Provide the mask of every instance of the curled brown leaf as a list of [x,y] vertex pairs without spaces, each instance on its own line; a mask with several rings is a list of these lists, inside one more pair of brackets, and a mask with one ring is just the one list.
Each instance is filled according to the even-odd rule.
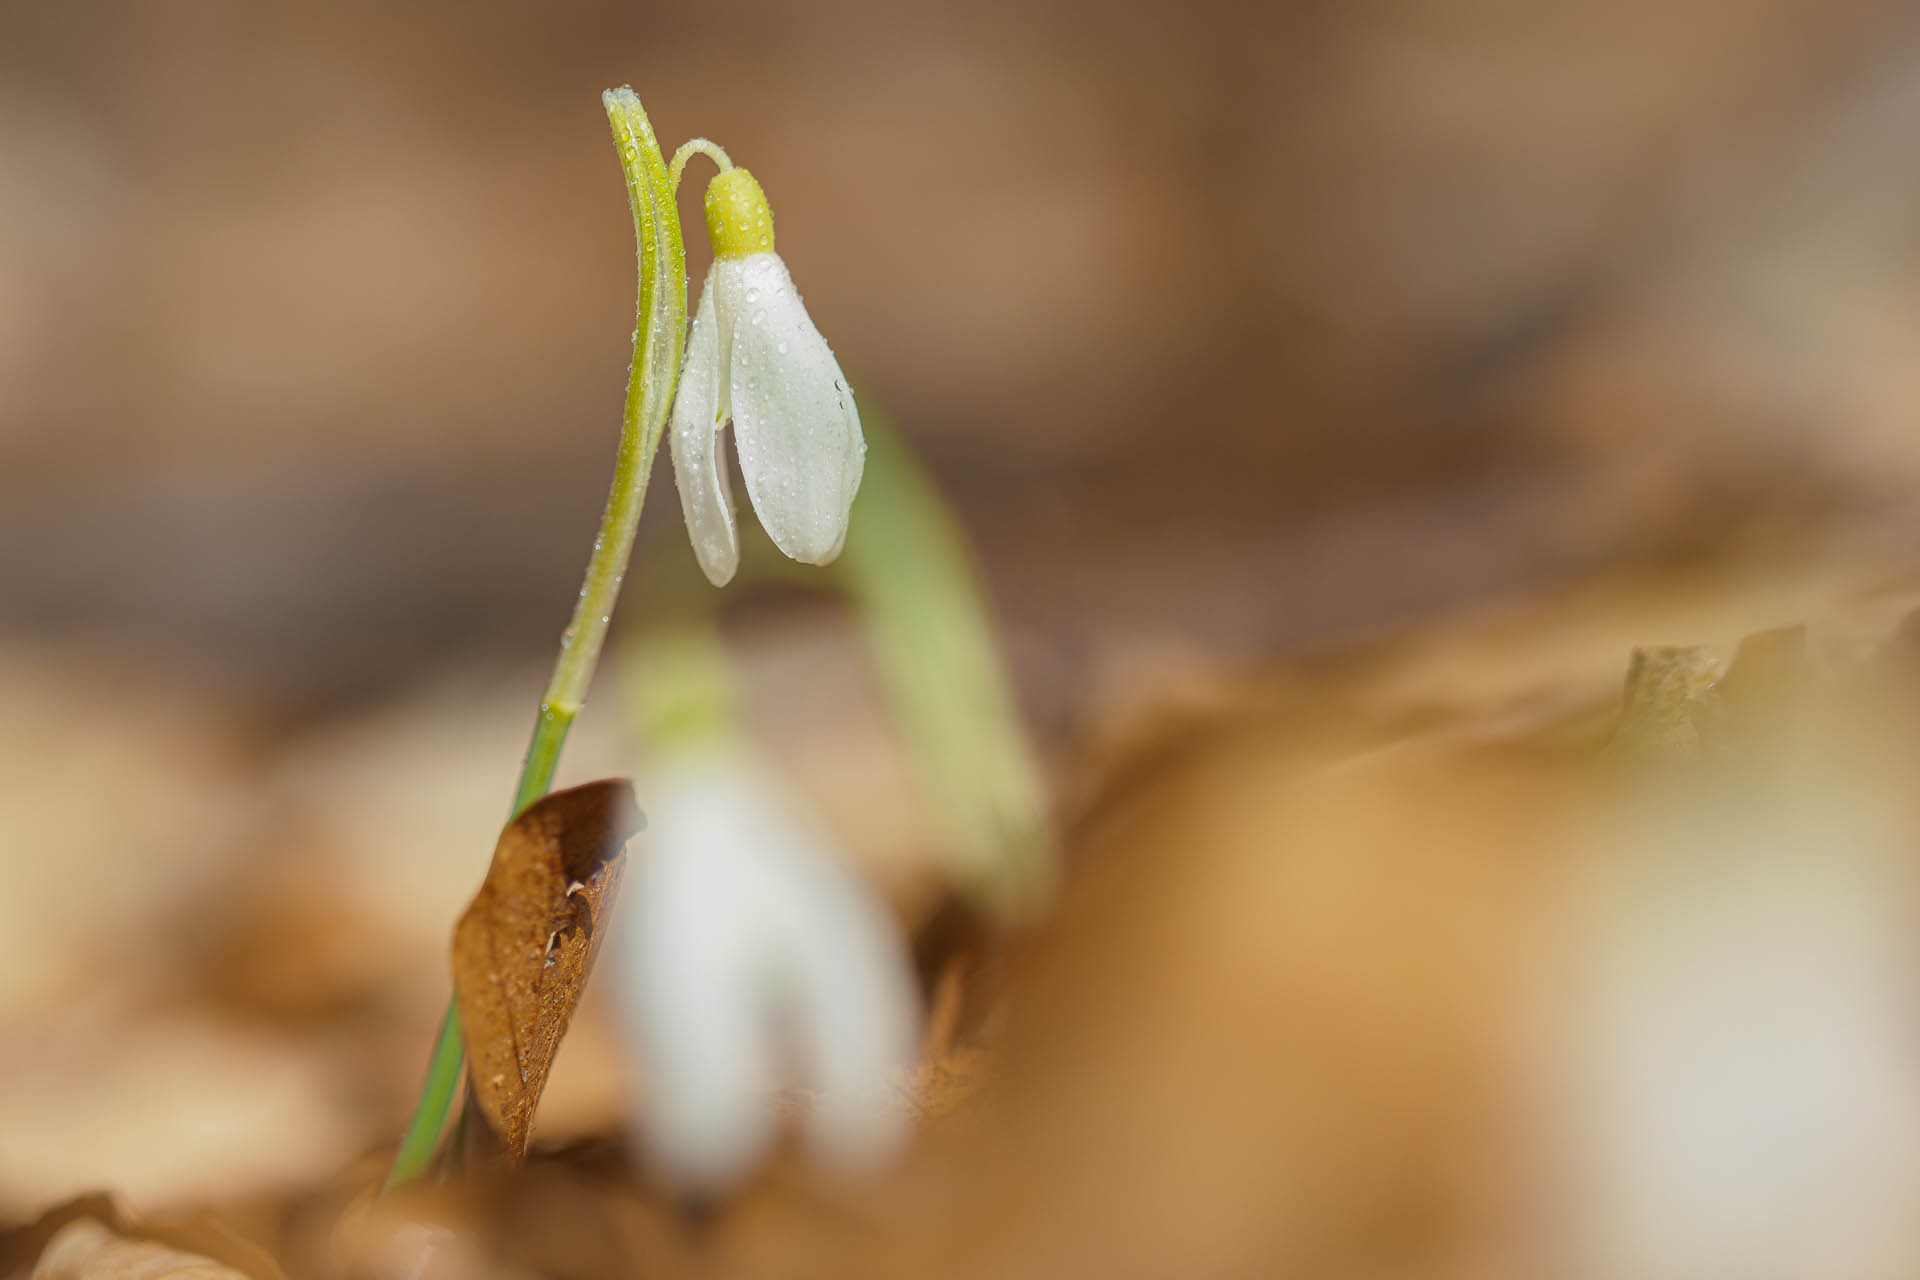
[[624,864],[624,845],[643,824],[629,782],[609,779],[549,795],[526,810],[502,831],[486,880],[456,927],[452,950],[453,973],[475,1102],[513,1160],[525,1155],[532,1122],[553,1058],[590,973]]

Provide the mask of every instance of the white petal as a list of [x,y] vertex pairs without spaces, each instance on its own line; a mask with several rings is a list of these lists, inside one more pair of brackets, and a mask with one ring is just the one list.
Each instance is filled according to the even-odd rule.
[[718,262],[713,277],[727,365],[730,400],[742,470],[753,506],[774,543],[792,559],[819,564],[833,560],[844,542],[850,510],[864,467],[865,446],[854,399],[830,347],[811,321],[782,260],[774,253]]
[[688,1189],[715,1193],[738,1181],[767,1151],[776,1130],[768,1097],[776,1086],[777,1028],[767,1019],[761,972],[765,950],[764,890],[751,846],[742,843],[734,788],[724,776],[691,771],[665,780],[650,811],[650,829],[635,846],[634,882],[623,899],[625,1003],[639,1061],[643,1134],[649,1158],[673,1182]]
[[892,1091],[892,1074],[912,1060],[918,1014],[906,948],[889,914],[834,856],[824,836],[746,761],[724,752],[683,758],[653,781],[648,830],[637,842],[616,943],[623,1004],[640,1068],[643,1136],[652,1163],[679,1185],[716,1193],[738,1181],[766,1152],[775,1128],[770,1102],[785,1067],[798,1068],[797,1083],[820,1094],[805,1122],[813,1153],[841,1169],[870,1166],[896,1149],[910,1121]]
[[826,1163],[851,1172],[873,1168],[894,1154],[909,1132],[909,1114],[895,1090],[894,1076],[914,1061],[918,1001],[909,977],[909,959],[895,923],[862,883],[825,850],[793,848],[789,900],[794,909],[788,963],[800,1063],[817,1098],[805,1121],[812,1151]]
[[669,445],[689,538],[702,570],[715,586],[724,586],[738,569],[739,551],[730,479],[720,437],[728,412],[728,382],[722,375],[723,335],[716,316],[714,270],[709,270],[688,334],[686,354],[670,422]]

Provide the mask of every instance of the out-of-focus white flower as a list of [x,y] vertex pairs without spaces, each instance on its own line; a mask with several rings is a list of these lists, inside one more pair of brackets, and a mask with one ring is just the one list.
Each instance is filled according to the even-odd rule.
[[826,564],[840,552],[864,463],[865,447],[854,397],[827,342],[814,326],[781,258],[774,252],[771,210],[757,181],[745,170],[731,167],[714,178],[706,194],[706,219],[715,255],[690,326],[685,362],[671,420],[670,449],[690,539],[702,569],[716,586],[730,581],[740,560],[732,491],[720,438],[727,421],[733,421],[745,486],[763,526],[782,552],[800,562]]
[[1579,894],[1581,982],[1565,1012],[1576,1091],[1569,1095],[1565,1131],[1575,1160],[1570,1222],[1586,1275],[1654,1280],[1795,1280],[1886,1280],[1913,1275],[1913,1207],[1920,1199],[1920,1063],[1913,1037],[1915,884],[1898,753],[1866,748],[1866,726],[1847,723],[1862,745],[1841,751],[1800,730],[1782,731],[1782,741],[1743,744],[1755,758],[1676,765],[1630,790],[1620,821],[1597,825],[1593,867]]
[[776,795],[769,781],[736,752],[719,748],[677,759],[653,782],[647,832],[636,841],[621,904],[621,997],[640,1068],[642,1136],[650,1159],[664,1175],[686,1189],[712,1194],[734,1183],[764,1155],[777,1131],[772,1094],[785,1085],[815,1094],[802,1123],[811,1152],[829,1166],[852,1171],[871,1167],[895,1151],[909,1123],[891,1081],[914,1053],[917,1010],[904,944],[886,911],[836,859],[822,835]]

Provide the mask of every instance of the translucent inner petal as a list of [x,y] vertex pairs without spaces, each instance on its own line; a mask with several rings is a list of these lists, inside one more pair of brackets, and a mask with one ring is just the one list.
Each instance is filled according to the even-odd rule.
[[727,414],[727,387],[720,356],[723,335],[715,307],[714,273],[710,271],[689,331],[687,354],[669,428],[669,446],[690,542],[705,575],[717,586],[726,584],[738,569],[739,551],[730,479],[720,436]]

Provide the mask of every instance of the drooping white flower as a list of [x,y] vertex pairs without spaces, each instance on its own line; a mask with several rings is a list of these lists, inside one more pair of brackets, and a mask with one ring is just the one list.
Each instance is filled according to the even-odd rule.
[[725,1190],[755,1165],[777,1135],[773,1093],[793,1085],[815,1095],[801,1125],[812,1154],[830,1166],[857,1172],[894,1152],[908,1126],[891,1079],[914,1055],[917,1005],[904,945],[888,913],[836,859],[823,836],[776,794],[768,780],[736,753],[720,748],[677,760],[652,788],[648,830],[634,844],[621,904],[621,999],[640,1070],[642,1138],[650,1160],[666,1177],[688,1190],[710,1193]]
[[739,550],[730,479],[720,436],[731,420],[747,492],[764,528],[782,552],[799,561],[824,565],[840,552],[864,464],[865,446],[854,398],[829,344],[814,326],[781,258],[774,252],[771,210],[757,181],[744,169],[731,168],[715,177],[706,193],[706,216],[715,258],[700,292],[671,420],[670,449],[690,539],[702,569],[715,585],[724,585],[738,568]]

